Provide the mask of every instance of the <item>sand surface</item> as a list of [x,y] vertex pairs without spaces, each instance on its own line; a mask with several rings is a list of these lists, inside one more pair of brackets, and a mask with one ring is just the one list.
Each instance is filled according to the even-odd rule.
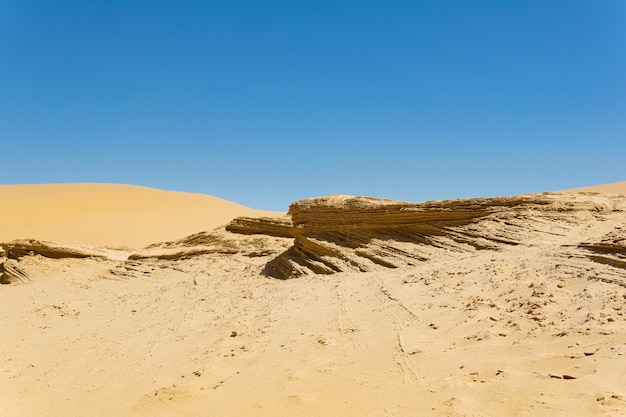
[[44,185],[0,185],[0,242],[23,238],[32,238],[64,243],[141,247],[152,243],[180,238],[201,231],[207,231],[226,223],[235,217],[244,216],[278,215],[274,212],[263,212],[208,195],[166,191],[137,186],[110,184],[48,184]]
[[580,192],[603,193],[607,193],[626,194],[626,181],[620,182],[598,185],[594,186],[584,187],[567,190],[569,192]]
[[[100,257],[52,259],[36,254],[5,260],[6,266],[24,273],[0,289],[5,320],[0,321],[0,407],[3,416],[362,416],[625,416],[626,406],[626,269],[620,267],[621,255],[595,256],[614,263],[596,262],[579,243],[604,241],[620,250],[626,223],[626,197],[586,193],[580,194],[550,194],[550,203],[502,209],[465,226],[452,226],[453,238],[470,231],[487,238],[504,229],[515,243],[490,241],[494,248],[472,246],[437,235],[434,246],[413,245],[399,234],[393,248],[419,252],[425,260],[393,268],[371,262],[360,265],[364,272],[310,273],[285,281],[262,275],[267,262],[292,247],[293,238],[233,234],[223,229],[139,251],[93,252]],[[89,235],[66,229],[67,240],[88,242]],[[163,221],[153,227],[177,230],[177,226]],[[382,248],[381,237],[372,240],[375,250]],[[333,247],[318,235],[313,241]],[[338,247],[338,254],[347,254],[350,247]]]

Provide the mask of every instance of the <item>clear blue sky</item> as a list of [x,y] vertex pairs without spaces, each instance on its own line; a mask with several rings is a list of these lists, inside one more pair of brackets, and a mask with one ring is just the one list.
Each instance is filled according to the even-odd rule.
[[236,1],[0,0],[0,183],[113,182],[211,194],[257,208],[285,210],[292,200],[341,192],[414,201],[462,197],[504,195],[551,190],[626,180],[626,0],[504,1],[371,1],[275,0]]

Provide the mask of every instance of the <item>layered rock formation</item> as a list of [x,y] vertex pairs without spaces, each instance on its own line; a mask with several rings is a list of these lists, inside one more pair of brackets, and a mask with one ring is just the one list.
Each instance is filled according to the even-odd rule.
[[[134,252],[78,245],[62,245],[35,240],[19,240],[0,245],[2,253],[10,259],[17,260],[28,255],[40,255],[47,258],[95,258],[122,262],[181,261],[201,256],[216,257],[264,258],[261,274],[286,280],[309,274],[332,274],[340,272],[363,272],[414,266],[447,253],[468,253],[485,250],[499,250],[520,245],[529,247],[545,245],[561,248],[563,256],[600,263],[617,268],[626,268],[626,236],[620,226],[604,230],[601,226],[606,219],[626,219],[624,198],[592,198],[579,194],[545,194],[506,197],[466,199],[413,203],[381,199],[340,195],[300,200],[291,204],[288,215],[280,218],[238,217],[224,227],[195,234],[179,240],[155,244]],[[618,274],[614,276],[609,273],[603,278],[626,286],[626,280]],[[594,239],[586,239],[578,233],[583,232]],[[13,278],[20,278],[19,273],[12,273]]]
[[[291,248],[267,264],[264,270],[266,275],[282,279],[292,278],[310,273],[323,274],[350,271],[370,271],[379,268],[394,268],[412,265],[430,258],[433,250],[469,251],[498,248],[509,245],[528,244],[529,240],[546,238],[552,235],[561,235],[574,227],[580,216],[591,216],[616,210],[612,204],[602,204],[574,196],[567,198],[545,194],[497,198],[466,199],[420,203],[410,203],[364,197],[338,195],[297,201],[290,206],[289,214],[292,218],[294,243]],[[253,229],[257,227],[248,221],[237,223]]]
[[234,233],[249,235],[264,235],[276,237],[289,238],[294,237],[292,232],[293,224],[290,217],[286,216],[284,217],[276,218],[262,217],[258,218],[250,217],[240,217],[236,218],[226,225],[225,230]]
[[47,258],[59,259],[62,258],[95,258],[115,260],[121,260],[127,257],[127,252],[83,245],[66,245],[32,239],[21,239],[5,243],[0,244],[6,257],[17,260],[25,256],[34,255],[40,255]]

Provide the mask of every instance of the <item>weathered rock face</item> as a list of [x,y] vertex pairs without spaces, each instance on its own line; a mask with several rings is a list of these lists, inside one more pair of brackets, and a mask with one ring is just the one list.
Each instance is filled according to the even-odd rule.
[[292,229],[293,225],[290,217],[284,216],[286,217],[276,218],[262,217],[258,218],[246,217],[240,217],[236,218],[226,225],[225,230],[229,232],[247,235],[264,235],[276,237],[289,238],[293,237]]
[[356,197],[339,195],[298,201],[292,204],[289,211],[293,221],[294,246],[266,265],[264,274],[285,280],[309,273],[326,274],[345,271],[366,271],[407,266],[429,259],[434,250],[471,251],[527,243],[529,238],[561,232],[570,225],[576,224],[576,218],[582,212],[595,213],[614,209],[588,201],[566,200],[546,194],[496,198],[467,199],[420,203],[410,203],[364,197]]
[[119,251],[95,247],[79,245],[66,245],[31,239],[21,239],[1,244],[3,250],[6,256],[10,259],[18,260],[22,257],[30,255],[40,255],[49,258],[57,259],[66,258],[95,258],[116,260],[125,259],[128,255],[123,251]]

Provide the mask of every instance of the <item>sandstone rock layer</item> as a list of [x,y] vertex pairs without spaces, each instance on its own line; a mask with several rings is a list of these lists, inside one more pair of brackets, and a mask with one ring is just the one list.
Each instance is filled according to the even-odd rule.
[[[276,278],[287,279],[311,273],[324,274],[351,271],[369,271],[381,268],[394,268],[413,265],[431,258],[434,250],[450,250],[464,252],[488,249],[497,250],[501,247],[528,243],[533,240],[565,235],[574,228],[581,217],[590,217],[622,210],[609,201],[605,204],[585,200],[584,196],[574,195],[567,197],[548,194],[493,198],[464,199],[421,203],[412,203],[363,197],[339,195],[301,200],[292,204],[289,211],[293,224],[291,231],[295,241],[291,248],[267,264],[263,273]],[[252,229],[262,227],[250,221],[236,223]]]

